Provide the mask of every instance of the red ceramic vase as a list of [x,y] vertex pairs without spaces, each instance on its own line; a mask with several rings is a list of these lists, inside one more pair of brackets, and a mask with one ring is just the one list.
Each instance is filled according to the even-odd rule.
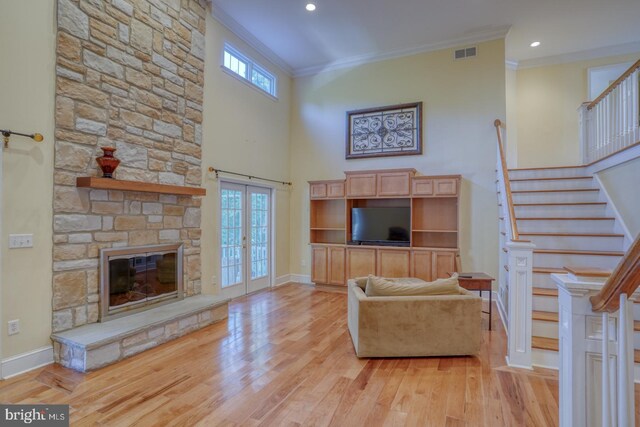
[[100,147],[103,151],[103,156],[96,158],[96,161],[100,167],[103,173],[103,178],[113,178],[113,173],[120,163],[120,160],[114,157],[113,153],[117,150],[113,147]]

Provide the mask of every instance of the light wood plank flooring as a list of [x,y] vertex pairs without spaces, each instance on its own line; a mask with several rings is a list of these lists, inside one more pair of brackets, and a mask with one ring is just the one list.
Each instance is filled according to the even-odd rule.
[[72,426],[97,425],[122,426],[134,425],[219,426],[321,426],[556,426],[558,418],[558,380],[555,371],[537,370],[530,372],[505,367],[505,335],[499,320],[494,318],[494,331],[489,333],[485,319],[481,354],[476,357],[395,359],[356,359],[346,324],[346,294],[290,283],[270,292],[263,292],[233,301],[230,305],[229,319],[96,372],[81,374],[53,365],[0,383],[0,401],[12,403],[70,403]]

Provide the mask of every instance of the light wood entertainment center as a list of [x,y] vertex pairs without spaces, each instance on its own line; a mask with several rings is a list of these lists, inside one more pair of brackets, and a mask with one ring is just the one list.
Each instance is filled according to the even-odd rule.
[[[310,181],[310,243],[312,250],[312,268],[311,281],[317,284],[345,286],[348,279],[373,274],[386,277],[417,277],[427,281],[449,277],[449,273],[458,271],[459,197],[460,175],[432,176],[417,175],[415,169],[388,169],[367,171],[345,172],[346,180]],[[410,246],[349,245],[351,234],[351,209],[359,207],[409,207],[411,214]]]

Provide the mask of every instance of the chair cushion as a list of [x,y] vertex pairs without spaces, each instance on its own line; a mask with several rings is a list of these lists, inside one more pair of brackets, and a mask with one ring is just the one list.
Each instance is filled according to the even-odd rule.
[[375,296],[418,296],[441,295],[456,295],[460,294],[460,290],[457,273],[451,277],[446,279],[438,279],[432,282],[427,282],[417,279],[390,279],[369,275],[365,290],[365,294],[370,297]]

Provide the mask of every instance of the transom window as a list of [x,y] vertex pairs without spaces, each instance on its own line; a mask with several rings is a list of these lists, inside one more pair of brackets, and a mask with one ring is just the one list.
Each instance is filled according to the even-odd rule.
[[239,77],[270,95],[276,97],[276,88],[277,78],[271,73],[257,63],[225,42],[223,61],[223,67],[230,71]]

